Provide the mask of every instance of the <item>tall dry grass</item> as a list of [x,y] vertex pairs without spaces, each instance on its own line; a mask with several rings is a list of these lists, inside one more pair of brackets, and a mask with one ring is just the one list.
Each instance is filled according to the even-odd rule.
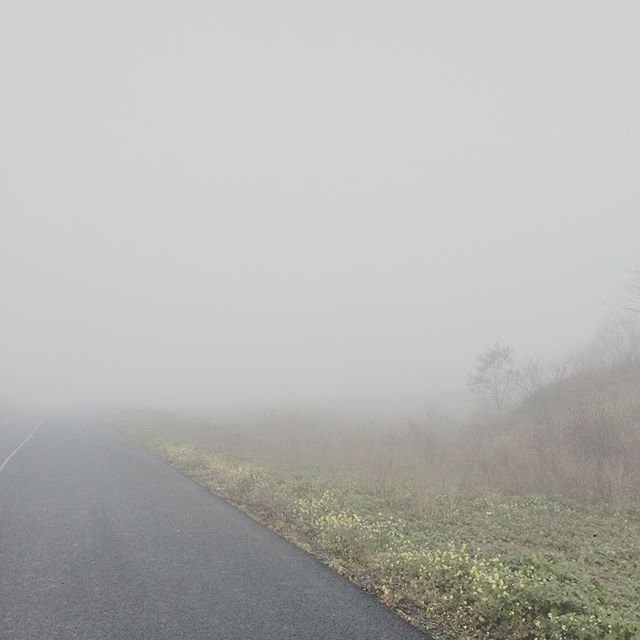
[[552,494],[574,499],[610,503],[613,507],[640,500],[640,325],[637,320],[614,318],[599,332],[593,343],[576,358],[571,373],[551,377],[547,384],[535,384],[519,405],[504,415],[461,424],[435,411],[412,420],[395,416],[369,416],[332,413],[270,412],[257,415],[225,415],[216,419],[188,417],[181,414],[143,412],[123,417],[129,428],[137,419],[140,428],[152,427],[153,432],[188,440],[205,448],[257,462],[350,471],[379,493],[404,493],[419,510],[427,509],[435,497],[458,492],[470,493],[491,490],[513,495]]
[[146,425],[153,423],[155,431],[175,438],[190,440],[203,448],[262,463],[353,472],[378,493],[404,493],[417,510],[428,509],[435,497],[458,492],[470,493],[492,491],[515,495],[557,495],[579,500],[606,502],[617,508],[640,497],[640,363],[636,362],[577,374],[551,386],[503,418],[471,424],[456,424],[435,413],[412,421],[395,417],[384,419],[350,415],[274,412],[257,416],[215,421],[162,414],[141,419]]

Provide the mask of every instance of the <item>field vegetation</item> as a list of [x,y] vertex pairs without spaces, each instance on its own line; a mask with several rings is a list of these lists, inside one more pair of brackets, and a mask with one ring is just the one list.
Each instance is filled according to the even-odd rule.
[[[486,402],[474,419],[458,425],[437,411],[411,420],[280,413],[263,414],[253,420],[224,418],[218,421],[144,412],[120,417],[120,425],[159,456],[323,560],[436,637],[529,640],[630,640],[640,638],[640,344],[635,320],[617,320],[604,328],[591,346],[560,365],[544,366],[532,361],[517,364],[510,349],[493,347],[482,355],[470,381]],[[483,387],[482,376],[501,389]]]

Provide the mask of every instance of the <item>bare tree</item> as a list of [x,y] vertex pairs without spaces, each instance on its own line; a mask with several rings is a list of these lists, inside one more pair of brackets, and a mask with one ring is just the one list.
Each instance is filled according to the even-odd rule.
[[518,387],[524,397],[529,397],[543,390],[548,384],[550,377],[550,370],[538,360],[531,357],[518,366],[514,373],[514,385]]
[[514,375],[514,384],[520,391],[522,395],[522,400],[528,398],[540,393],[551,385],[558,383],[567,378],[572,366],[572,361],[569,357],[549,363],[544,363],[539,360],[534,358],[530,358],[517,365]]
[[628,314],[620,314],[611,316],[603,322],[587,352],[589,364],[596,367],[607,367],[626,362],[634,361],[640,359],[640,324],[637,318]]
[[514,364],[513,349],[509,346],[503,346],[497,343],[478,356],[474,372],[470,375],[468,383],[471,389],[483,397],[496,412],[501,413],[507,404],[512,399],[518,383],[518,373]]

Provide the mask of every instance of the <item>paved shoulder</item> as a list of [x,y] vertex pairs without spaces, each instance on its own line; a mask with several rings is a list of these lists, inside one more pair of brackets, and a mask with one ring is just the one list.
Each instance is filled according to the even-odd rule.
[[417,639],[423,636],[374,599],[293,546],[109,430],[47,423],[0,474],[0,636],[9,640],[85,640],[274,639]]

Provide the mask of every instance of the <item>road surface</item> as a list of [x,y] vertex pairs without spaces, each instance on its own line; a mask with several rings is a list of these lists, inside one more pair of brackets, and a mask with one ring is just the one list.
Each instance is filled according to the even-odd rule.
[[[0,471],[0,637],[4,640],[183,640],[388,639],[407,640],[425,637],[369,595],[223,501],[107,428],[50,420],[45,422]],[[28,436],[36,423],[0,427],[0,466]]]

